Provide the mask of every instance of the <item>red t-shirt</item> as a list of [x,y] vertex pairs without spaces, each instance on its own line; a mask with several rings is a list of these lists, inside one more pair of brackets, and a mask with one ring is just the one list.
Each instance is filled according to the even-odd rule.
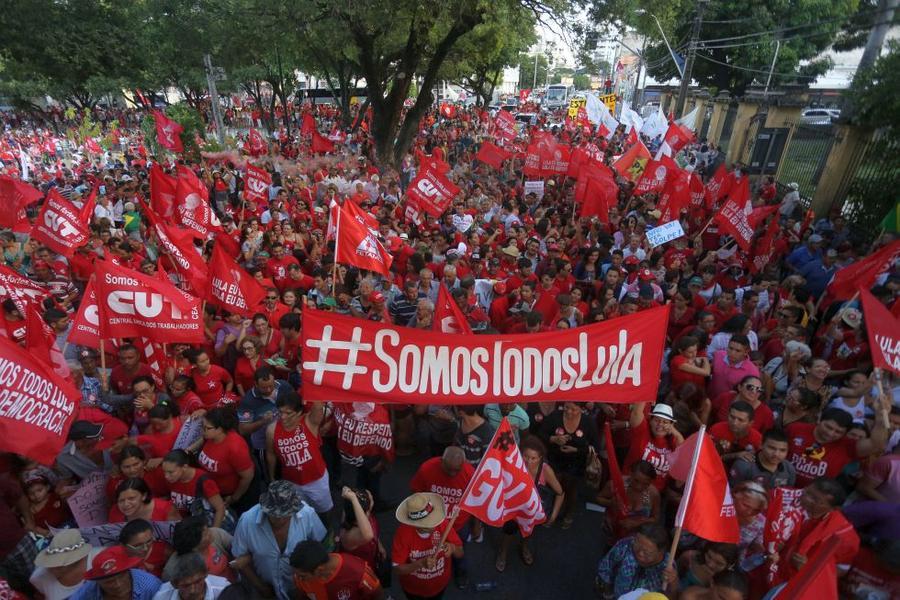
[[806,423],[793,423],[786,428],[790,446],[790,459],[796,470],[797,476],[796,483],[797,487],[804,487],[819,477],[825,476],[834,479],[842,470],[847,465],[857,458],[856,441],[846,437],[834,442],[824,445],[819,444],[815,439],[813,434],[816,424]]
[[[160,498],[154,498],[152,501],[154,504],[150,519],[152,521],[165,521],[170,520],[168,516],[173,504],[170,501]],[[109,523],[125,523],[126,519],[115,502],[110,509],[109,518]]]
[[652,436],[650,431],[649,420],[645,417],[641,424],[633,429],[632,443],[623,468],[627,470],[634,463],[640,460],[645,460],[651,463],[656,470],[657,476],[654,484],[660,490],[665,488],[670,467],[669,456],[676,448],[674,439],[667,436],[663,437]]
[[232,377],[225,369],[217,365],[210,365],[210,369],[208,373],[204,375],[195,369],[191,372],[196,388],[196,393],[203,402],[206,407],[213,407],[221,398],[225,392],[225,385],[232,382]]
[[183,417],[175,417],[173,420],[173,426],[170,432],[166,433],[159,433],[150,429],[148,433],[137,436],[137,445],[148,450],[148,458],[161,458],[172,449],[183,425]]
[[299,485],[305,485],[321,479],[327,469],[321,451],[321,439],[312,432],[306,422],[306,416],[302,416],[295,430],[288,431],[283,427],[280,420],[276,421],[273,436],[274,451],[278,461],[282,467],[282,478]]
[[309,598],[325,600],[335,598],[343,600],[371,600],[377,597],[381,587],[379,580],[370,567],[361,559],[348,554],[335,553],[331,555],[338,557],[338,567],[329,579],[301,580],[295,577],[295,583]]
[[139,376],[147,376],[152,377],[153,373],[152,369],[144,363],[140,363],[137,371],[133,374],[126,373],[122,365],[118,365],[112,368],[110,375],[110,388],[117,394],[132,394],[132,381]]
[[[900,598],[900,577],[891,573],[883,563],[877,559],[874,551],[866,546],[861,546],[847,574],[842,580],[842,588],[853,597],[871,597]],[[864,592],[876,592],[880,592],[883,596],[867,596]]]
[[206,440],[198,457],[198,463],[208,472],[218,486],[223,496],[229,496],[235,492],[239,482],[238,472],[250,470],[254,468],[247,443],[241,435],[231,430],[222,442],[216,443]]
[[[449,477],[441,466],[442,457],[435,457],[428,460],[421,465],[410,482],[410,489],[414,492],[432,492],[442,496],[446,509],[449,514],[452,508],[459,504],[463,493],[474,474],[474,467],[465,461],[460,471],[454,477]],[[454,529],[459,531],[469,518],[468,513],[461,512],[454,525]]]
[[[774,415],[770,407],[763,402],[761,402],[754,410],[754,416],[752,422],[753,428],[760,432],[764,432],[775,427]],[[736,391],[728,391],[717,396],[713,403],[716,421],[727,421],[730,405],[737,395]]]
[[[400,524],[395,534],[392,549],[392,564],[397,565],[406,564],[432,555],[449,523],[445,520],[424,538],[418,530],[408,525]],[[399,578],[402,589],[410,594],[427,597],[436,596],[446,588],[451,578],[452,564],[445,554],[439,552],[435,566],[431,570],[425,567]],[[461,541],[456,531],[449,531],[447,542],[456,545],[461,545]]]
[[208,499],[221,493],[214,479],[202,469],[195,469],[195,474],[190,481],[184,482],[167,483],[167,489],[172,503],[184,517],[189,515],[191,503],[195,500],[198,486],[197,482],[203,475],[207,475],[202,484],[201,490],[204,498]]
[[680,370],[679,366],[693,362],[680,354],[672,358],[670,365],[670,372],[672,389],[676,390],[686,383],[691,383],[695,385],[700,393],[704,392],[706,385],[706,377],[702,375],[690,373]]
[[758,450],[761,445],[762,437],[760,433],[751,426],[745,436],[739,439],[735,437],[735,435],[729,428],[727,422],[718,422],[709,429],[709,434],[714,440],[717,449],[721,455],[745,451],[754,452]]
[[[164,497],[168,496],[167,485],[162,469],[158,467],[151,469],[145,469],[143,476],[141,478],[146,483],[154,497]],[[118,485],[126,478],[120,474],[109,478],[105,486],[105,493],[111,504],[115,504],[115,491]]]

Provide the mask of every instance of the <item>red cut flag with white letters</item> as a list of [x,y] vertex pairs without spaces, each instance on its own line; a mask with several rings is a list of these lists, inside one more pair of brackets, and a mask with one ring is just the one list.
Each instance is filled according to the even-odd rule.
[[4,300],[8,298],[12,300],[19,312],[24,315],[27,303],[30,302],[41,303],[48,295],[47,290],[32,280],[19,274],[19,273],[6,266],[0,265],[0,301]]
[[66,441],[70,425],[74,419],[81,397],[80,392],[44,362],[23,351],[22,347],[5,338],[0,338],[0,371],[4,399],[0,401],[0,450],[25,456],[46,465],[52,465]]
[[248,164],[246,170],[245,186],[244,191],[245,199],[249,201],[253,201],[257,203],[267,201],[269,196],[269,187],[272,181],[271,175],[263,169]]
[[98,312],[94,278],[90,278],[87,284],[78,310],[73,319],[69,334],[67,339],[67,343],[99,349],[100,335]]
[[880,302],[866,289],[860,288],[859,292],[862,303],[863,315],[869,342],[874,367],[888,369],[896,374],[900,374],[900,321]]
[[705,427],[701,427],[700,431],[691,436],[672,453],[670,460],[671,466],[669,474],[675,479],[686,482],[685,489],[676,516],[675,525],[684,529],[708,541],[728,543],[738,543],[740,539],[740,530],[733,501],[724,466],[712,440],[705,433]]
[[433,169],[427,167],[420,171],[417,177],[410,185],[407,190],[407,194],[416,201],[420,209],[435,217],[439,217],[447,208],[455,196],[459,194],[460,189],[444,175]]
[[473,334],[472,330],[466,318],[453,298],[448,291],[445,285],[442,282],[440,285],[438,299],[434,309],[434,314],[432,324],[432,330],[436,332],[460,334]]
[[31,232],[31,237],[62,256],[71,257],[77,248],[85,244],[89,237],[89,232],[85,223],[81,221],[79,211],[73,204],[58,193],[53,187],[46,198]]
[[184,148],[180,136],[183,131],[183,126],[165,116],[161,111],[154,111],[155,122],[157,135],[157,141],[160,146],[177,153],[183,152]]
[[204,327],[201,315],[201,300],[180,290],[169,283],[133,270],[119,267],[107,261],[96,261],[96,291],[98,304],[99,328],[104,339],[128,337],[144,337],[164,343],[202,343],[204,338]]
[[392,257],[366,225],[357,220],[346,208],[342,207],[339,213],[336,244],[336,262],[348,265],[352,265],[362,269],[378,272],[386,276],[390,276],[390,266],[392,262]]
[[206,299],[229,311],[250,317],[257,311],[256,307],[260,305],[265,298],[266,292],[262,285],[235,261],[221,245],[215,243],[209,265],[210,271],[208,288],[204,291]]
[[523,536],[529,536],[537,525],[544,522],[547,518],[533,478],[528,473],[508,420],[504,417],[460,501],[459,508],[491,526],[498,527],[514,518]]
[[258,130],[251,128],[248,135],[248,145],[249,153],[253,156],[260,156],[268,152],[268,145]]

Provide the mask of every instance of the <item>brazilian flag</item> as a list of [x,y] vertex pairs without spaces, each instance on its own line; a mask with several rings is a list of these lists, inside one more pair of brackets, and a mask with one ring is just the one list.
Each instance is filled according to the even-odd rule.
[[886,216],[881,223],[881,226],[885,232],[895,233],[900,232],[900,203],[896,203],[890,212]]

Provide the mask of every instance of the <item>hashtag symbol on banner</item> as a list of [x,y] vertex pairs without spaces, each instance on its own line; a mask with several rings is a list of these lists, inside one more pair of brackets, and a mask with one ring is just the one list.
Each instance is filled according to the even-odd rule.
[[[357,365],[358,352],[372,350],[372,344],[361,342],[362,331],[361,327],[354,327],[350,341],[332,340],[333,327],[329,324],[323,328],[321,339],[311,339],[306,341],[306,345],[311,348],[317,348],[319,352],[318,361],[307,361],[303,363],[303,370],[310,370],[314,372],[313,383],[320,386],[325,372],[342,373],[344,375],[342,385],[343,389],[350,389],[354,375],[363,375],[368,371],[365,366]],[[348,350],[348,357],[345,363],[339,364],[327,362],[329,350]]]

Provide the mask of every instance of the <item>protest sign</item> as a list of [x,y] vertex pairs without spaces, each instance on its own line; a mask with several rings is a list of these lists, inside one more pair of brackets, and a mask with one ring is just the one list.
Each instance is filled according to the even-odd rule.
[[103,471],[95,471],[82,481],[77,490],[67,500],[71,512],[76,522],[81,529],[105,524],[108,520],[109,509],[105,492],[105,488],[109,475]]
[[685,235],[681,222],[676,220],[664,224],[646,231],[647,238],[652,248],[656,247]]
[[[119,536],[122,529],[126,523],[108,523],[106,524],[89,527],[80,527],[79,531],[86,542],[97,548],[119,544]],[[173,538],[173,534],[177,521],[149,521],[152,530],[154,539],[171,544]],[[61,529],[50,527],[51,534],[56,535]]]
[[400,403],[481,404],[489,398],[496,402],[555,401],[639,402],[656,396],[669,307],[665,306],[571,330],[560,330],[523,336],[438,334],[368,321],[304,308],[302,338],[302,376],[306,400],[393,402]]
[[189,447],[201,437],[202,433],[202,418],[189,418],[183,423],[172,449],[185,449]]
[[538,199],[542,199],[544,194],[544,180],[538,180],[536,181],[525,181],[524,188],[524,193],[526,197],[530,193],[535,193]]

